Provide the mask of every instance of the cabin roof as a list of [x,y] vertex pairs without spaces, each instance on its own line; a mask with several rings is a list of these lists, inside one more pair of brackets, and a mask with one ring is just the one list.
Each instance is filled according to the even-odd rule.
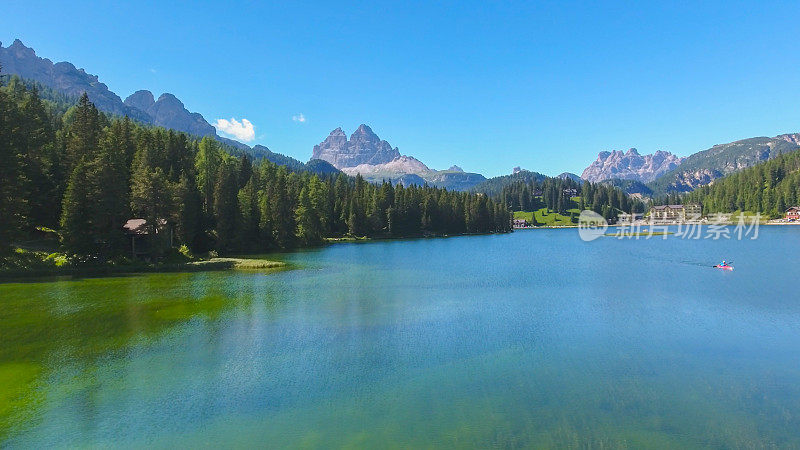
[[[140,218],[135,218],[133,219],[129,219],[123,226],[124,231],[129,234],[145,235],[151,233],[147,226],[147,222],[146,219]],[[159,219],[158,221],[162,226],[167,223],[165,219]]]

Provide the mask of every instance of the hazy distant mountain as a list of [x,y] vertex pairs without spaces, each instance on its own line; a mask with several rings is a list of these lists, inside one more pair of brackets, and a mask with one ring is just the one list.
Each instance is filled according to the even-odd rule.
[[800,149],[800,134],[784,134],[773,138],[759,137],[745,139],[729,143],[716,145],[709,149],[694,154],[686,158],[678,168],[669,171],[647,185],[657,194],[668,192],[686,192],[710,183],[717,179],[775,157],[780,154]]
[[611,179],[629,179],[644,182],[648,182],[669,171],[679,166],[684,159],[665,151],[658,151],[653,154],[640,155],[634,147],[625,152],[619,151],[606,151],[600,152],[597,159],[583,171],[581,178],[589,181],[596,182]]
[[563,172],[557,176],[557,178],[566,179],[570,179],[572,180],[580,183],[582,181],[581,177],[573,173],[567,172]]
[[263,158],[275,164],[285,166],[293,171],[308,171],[323,175],[331,174],[341,172],[326,161],[317,159],[313,159],[306,164],[294,158],[281,154],[273,152],[267,147],[260,145],[255,145],[252,149],[252,154],[257,158]]
[[483,175],[465,172],[459,167],[455,165],[444,171],[433,170],[414,157],[400,154],[399,149],[391,146],[388,142],[379,138],[368,125],[363,124],[348,138],[341,128],[334,129],[325,140],[313,148],[312,157],[328,162],[345,173],[354,176],[358,173],[367,180],[373,182],[390,181],[403,184],[426,184],[455,190],[466,190],[486,179]]

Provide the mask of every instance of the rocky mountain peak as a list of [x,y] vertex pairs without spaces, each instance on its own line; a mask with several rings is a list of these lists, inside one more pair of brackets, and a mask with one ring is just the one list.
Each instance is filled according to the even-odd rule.
[[155,104],[155,100],[153,94],[148,90],[140,90],[135,92],[125,99],[124,103],[129,106],[139,109],[146,112],[148,110]]
[[357,135],[376,136],[375,134],[369,126],[365,124],[361,124],[356,130],[351,137]]
[[447,171],[454,172],[462,172],[463,174],[464,170],[462,168],[457,165],[454,165],[447,169]]
[[156,103],[166,103],[173,104],[182,108],[184,105],[177,97],[172,94],[168,93],[164,93],[159,96],[159,97]]
[[[12,52],[18,57],[35,57],[35,51],[31,48],[24,45],[21,40],[15,39],[12,44],[7,49]],[[0,47],[3,45],[0,43]]]
[[388,163],[400,156],[399,149],[393,147],[386,141],[380,139],[367,124],[362,124],[351,134],[349,141],[341,127],[334,129],[324,141],[314,147],[312,154],[312,159],[321,159],[330,163],[335,167],[339,169],[358,166],[364,164],[381,164]]
[[631,147],[627,152],[617,151],[603,151],[598,154],[598,158],[588,167],[584,171],[580,178],[595,182],[611,179],[629,179],[644,182],[650,182],[662,174],[677,167],[684,159],[665,151],[658,151],[654,154],[640,155],[637,149]]

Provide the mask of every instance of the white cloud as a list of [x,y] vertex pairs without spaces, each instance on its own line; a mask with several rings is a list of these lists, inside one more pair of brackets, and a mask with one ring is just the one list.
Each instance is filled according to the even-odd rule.
[[158,71],[154,68],[150,68],[149,71],[154,74],[158,73],[156,72]]
[[241,122],[237,121],[234,117],[229,120],[225,119],[217,119],[213,126],[218,130],[239,140],[247,142],[252,141],[255,137],[255,127],[249,120],[242,118]]
[[306,122],[306,117],[301,113],[297,114],[292,117],[292,120],[299,123],[303,123]]

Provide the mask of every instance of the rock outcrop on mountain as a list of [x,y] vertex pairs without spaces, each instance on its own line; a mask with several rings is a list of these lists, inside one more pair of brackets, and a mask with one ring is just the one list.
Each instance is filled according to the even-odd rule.
[[386,141],[379,138],[368,125],[362,124],[348,139],[341,127],[334,129],[325,140],[313,148],[312,159],[320,159],[328,162],[345,173],[354,176],[359,174],[367,180],[373,182],[389,181],[406,185],[411,184],[427,184],[454,190],[466,190],[486,179],[480,174],[464,172],[459,166],[453,165],[449,169],[441,171],[431,169],[413,156],[401,155],[397,147],[393,147]]
[[687,192],[711,183],[717,179],[775,157],[782,153],[786,153],[800,149],[800,134],[784,134],[773,138],[765,137],[757,137],[716,145],[709,149],[698,152],[686,158],[680,166],[664,174],[647,185],[657,194],[662,194],[668,192]]
[[776,139],[782,139],[792,144],[800,146],[800,133],[794,133],[790,134],[784,134],[776,136]]
[[630,179],[642,182],[648,182],[669,171],[674,169],[680,165],[684,159],[665,151],[658,151],[653,154],[641,155],[634,147],[625,152],[619,151],[606,151],[600,152],[597,159],[583,171],[581,178],[593,182],[597,182],[610,179]]
[[425,164],[415,158],[410,156],[401,155],[396,158],[388,162],[379,164],[360,164],[354,167],[342,167],[341,170],[345,173],[353,176],[360,173],[362,176],[372,178],[383,175],[404,174],[424,174],[432,171]]

